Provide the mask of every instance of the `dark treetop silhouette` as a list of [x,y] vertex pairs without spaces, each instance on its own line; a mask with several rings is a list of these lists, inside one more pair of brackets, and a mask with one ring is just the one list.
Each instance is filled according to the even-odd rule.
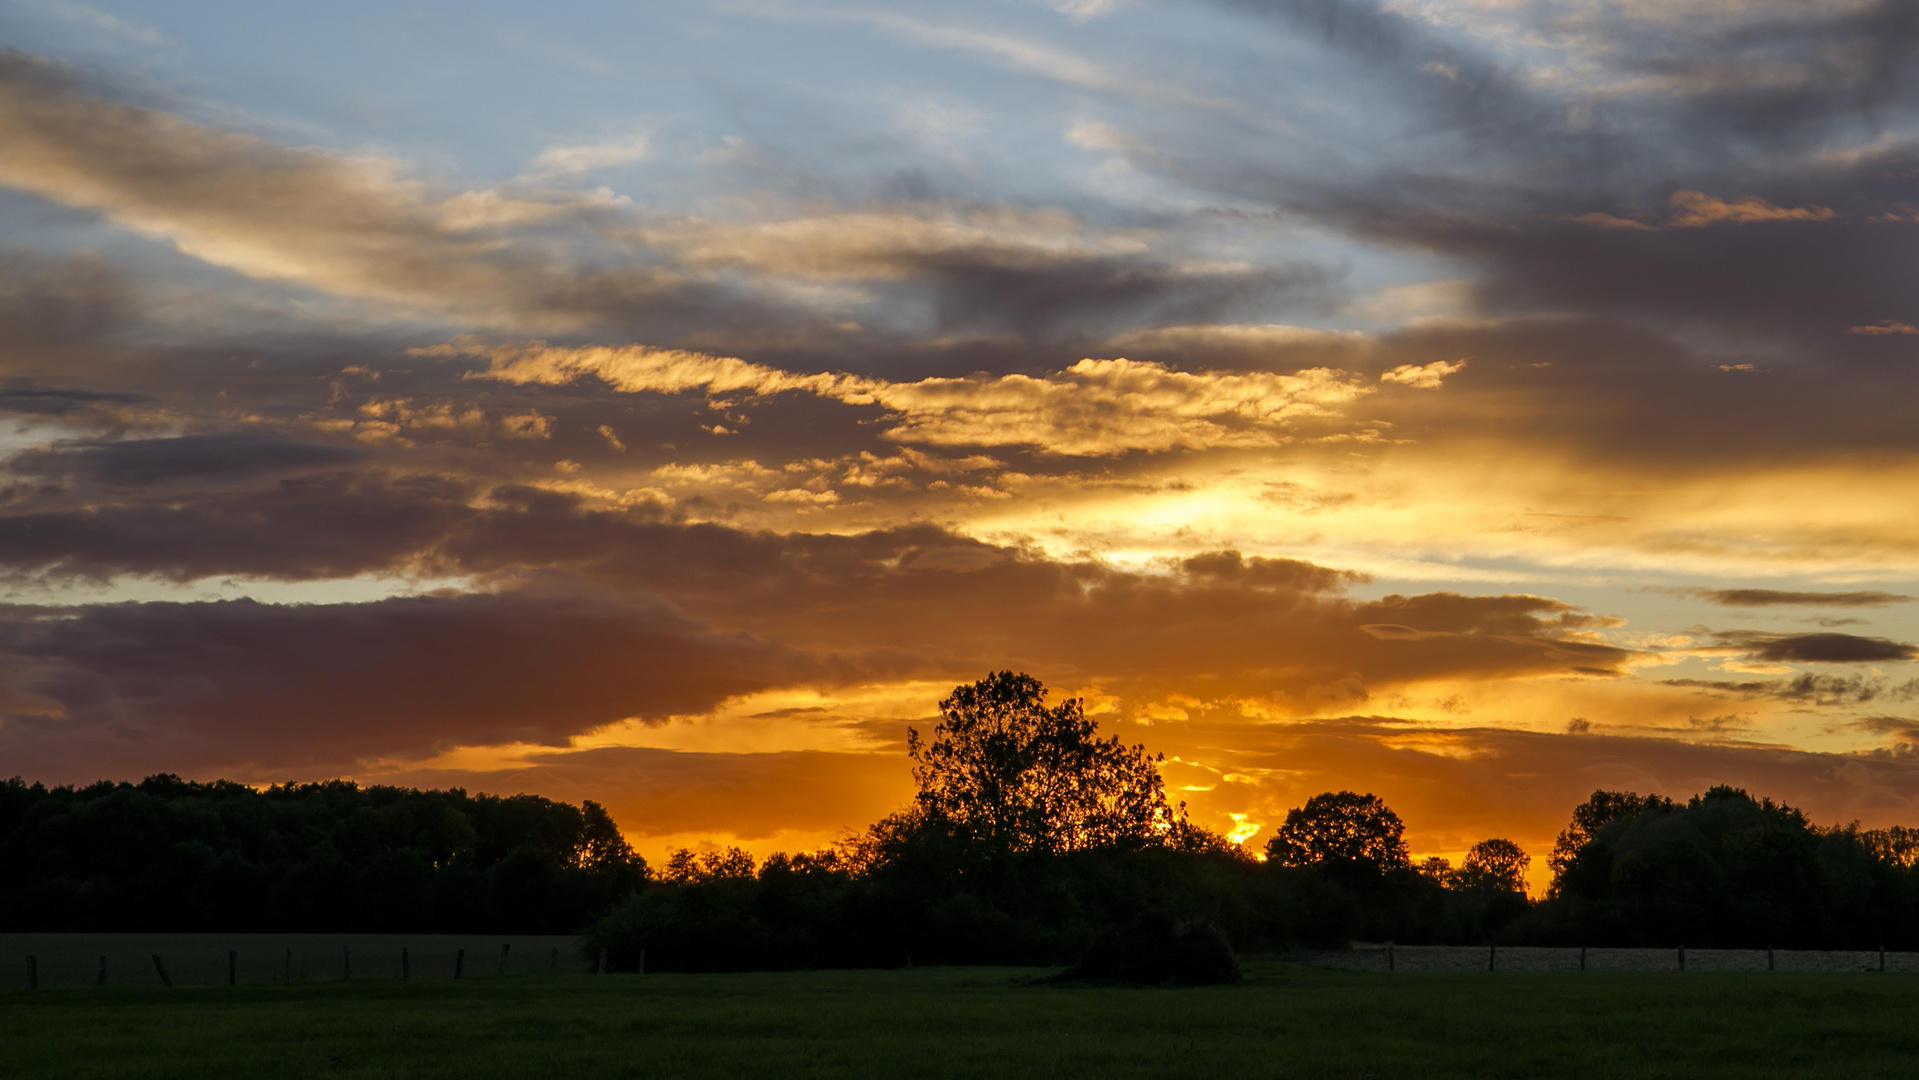
[[646,866],[631,850],[603,808],[590,801],[578,807],[530,795],[507,797],[354,785],[344,781],[254,789],[232,782],[194,783],[159,774],[137,785],[101,783],[78,789],[0,782],[0,925],[12,930],[472,932],[571,932],[642,884]]
[[915,805],[926,817],[994,854],[1047,853],[1158,843],[1186,828],[1183,807],[1178,815],[1168,806],[1157,766],[1162,757],[1147,755],[1143,746],[1125,747],[1117,737],[1099,740],[1097,722],[1086,718],[1081,699],[1069,699],[1049,708],[1045,703],[1046,689],[1032,676],[1003,671],[956,690],[938,705],[943,718],[928,741],[909,728],[908,753],[915,763],[913,775],[919,787]]

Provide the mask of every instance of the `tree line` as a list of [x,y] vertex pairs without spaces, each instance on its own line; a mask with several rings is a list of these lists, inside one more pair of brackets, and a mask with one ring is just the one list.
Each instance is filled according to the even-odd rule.
[[1510,840],[1492,837],[1473,846],[1459,865],[1410,858],[1400,817],[1376,795],[1344,791],[1317,794],[1289,812],[1259,856],[1192,822],[1165,794],[1157,755],[1102,735],[1077,699],[1048,704],[1046,688],[1029,676],[1003,671],[952,692],[931,732],[908,734],[917,796],[902,810],[824,850],[757,860],[743,850],[678,851],[649,871],[597,804],[331,783],[254,788],[157,776],[140,783],[49,789],[15,780],[0,785],[0,925],[21,930],[585,932],[589,950],[605,949],[615,968],[725,970],[950,963],[1069,964],[1122,929],[1141,939],[1225,940],[1242,950],[1278,951],[1370,941],[1722,947],[1919,948],[1919,830],[1816,826],[1798,810],[1724,786],[1685,800],[1601,790],[1577,807],[1546,860],[1552,882],[1542,897],[1525,894],[1531,856]]
[[14,931],[431,932],[572,933],[644,885],[646,869],[603,808],[589,800],[579,807],[530,795],[504,797],[354,784],[346,781],[278,785],[262,790],[227,781],[195,783],[162,773],[140,782],[52,788],[15,779],[0,783],[0,925]]
[[1577,808],[1547,860],[1553,879],[1544,897],[1525,894],[1531,856],[1510,839],[1490,838],[1473,845],[1456,868],[1441,858],[1410,859],[1401,818],[1374,794],[1323,792],[1290,811],[1265,846],[1263,859],[1188,820],[1184,806],[1168,804],[1155,757],[1099,733],[1076,699],[1048,707],[1044,687],[1028,676],[1002,672],[953,691],[931,736],[908,735],[918,793],[912,805],[828,850],[755,862],[745,851],[676,852],[650,885],[595,923],[588,935],[621,965],[691,970],[938,963],[1064,964],[1074,962],[1115,928],[1204,923],[1245,951],[1335,948],[1354,940],[1433,944],[1745,947],[1919,948],[1919,830],[1816,826],[1799,811],[1728,786],[1686,800],[1599,790]]

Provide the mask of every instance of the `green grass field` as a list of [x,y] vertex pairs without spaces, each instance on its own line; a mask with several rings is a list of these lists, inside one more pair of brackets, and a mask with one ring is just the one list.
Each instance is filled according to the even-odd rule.
[[70,989],[0,992],[0,1075],[28,1077],[706,1077],[740,1080],[755,1077],[1373,1077],[1859,1077],[1919,1075],[1919,979],[1871,974],[1557,973],[1378,975],[1255,962],[1241,985],[1198,989],[1039,986],[1030,971],[968,968],[698,976],[529,976],[173,989]]

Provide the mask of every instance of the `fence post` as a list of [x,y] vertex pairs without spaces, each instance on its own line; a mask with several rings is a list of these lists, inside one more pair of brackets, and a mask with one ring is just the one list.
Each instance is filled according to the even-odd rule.
[[1678,970],[1684,972],[1686,969],[1685,946],[1681,945],[1677,948],[1678,964]]
[[501,950],[498,968],[498,974],[502,976],[506,973],[506,969],[510,947],[510,943],[503,943]]
[[1886,951],[1883,944],[1879,947],[1878,964],[1878,971],[1883,973],[1886,969]]
[[229,986],[237,985],[237,950],[229,950]]
[[101,987],[106,986],[107,978],[107,960],[104,954],[98,955],[98,967],[96,979],[96,986]]
[[1579,969],[1582,973],[1586,970],[1587,946],[1581,946],[1579,952]]
[[164,987],[171,988],[173,984],[165,969],[159,954],[151,954],[151,959],[162,982]]
[[643,948],[639,953],[637,974],[644,975],[646,971],[646,953]]
[[1771,971],[1775,970],[1775,960],[1773,947],[1769,945],[1767,949],[1767,970]]
[[460,949],[456,951],[456,963],[455,967],[454,978],[458,979],[463,977],[464,949]]
[[1488,972],[1496,971],[1496,944],[1489,943],[1488,964]]
[[607,973],[608,955],[608,948],[602,947],[599,952],[598,969],[598,974],[603,975]]
[[342,946],[343,962],[343,981],[351,979],[350,947]]
[[556,945],[551,951],[549,970],[549,974],[557,974],[558,949]]
[[410,960],[407,946],[403,946],[402,951],[401,964],[402,980],[410,979]]
[[1389,973],[1395,972],[1395,962],[1394,943],[1390,941],[1386,943],[1385,950]]
[[28,954],[27,958],[28,980],[28,990],[37,990],[38,986],[37,973],[37,956],[33,954]]

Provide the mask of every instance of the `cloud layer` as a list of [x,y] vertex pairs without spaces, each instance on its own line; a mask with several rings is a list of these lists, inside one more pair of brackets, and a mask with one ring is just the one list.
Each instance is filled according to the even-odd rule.
[[171,771],[259,780],[343,773],[602,798],[635,837],[801,845],[866,822],[904,797],[899,739],[954,684],[1003,667],[1030,671],[1158,751],[1207,823],[1247,838],[1315,789],[1379,789],[1437,852],[1497,834],[1543,843],[1582,791],[1601,785],[1680,795],[1723,781],[1875,822],[1911,812],[1919,563],[1914,281],[1919,185],[1910,4],[1384,4],[1365,0],[1230,0],[1179,7],[1085,3],[863,13],[666,4],[578,37],[553,13],[490,42],[425,40],[381,11],[356,31],[399,51],[384,65],[288,12],[247,58],[191,9],[155,13],[147,36],[12,12],[0,86],[0,662],[0,757],[48,780]]

